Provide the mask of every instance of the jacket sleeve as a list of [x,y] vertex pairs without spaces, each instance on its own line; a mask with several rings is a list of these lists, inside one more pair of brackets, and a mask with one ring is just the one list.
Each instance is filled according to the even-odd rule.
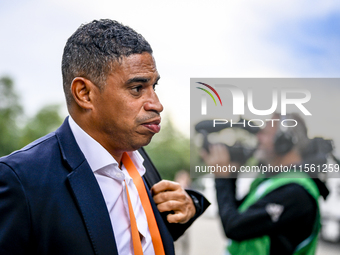
[[29,212],[29,207],[26,196],[20,181],[17,175],[9,166],[1,162],[0,163],[0,254],[9,254],[13,255],[18,254],[28,254],[30,240],[30,230],[31,228]]

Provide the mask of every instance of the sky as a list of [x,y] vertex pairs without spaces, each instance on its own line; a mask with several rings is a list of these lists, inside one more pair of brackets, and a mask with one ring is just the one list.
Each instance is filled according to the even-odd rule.
[[[63,48],[69,36],[82,24],[96,19],[107,18],[114,19],[133,28],[144,36],[152,46],[158,70],[161,76],[157,92],[165,109],[163,117],[172,119],[179,131],[188,135],[190,128],[190,78],[238,78],[275,77],[279,78],[318,77],[340,77],[340,2],[335,0],[316,1],[312,0],[283,0],[276,1],[262,0],[252,1],[186,0],[158,1],[154,0],[134,1],[127,1],[98,0],[94,1],[76,0],[0,0],[0,76],[8,75],[14,79],[16,89],[21,98],[25,111],[29,115],[33,115],[44,105],[55,103],[65,105],[64,100],[60,65]],[[319,88],[325,96],[336,100],[340,92],[340,88]],[[334,123],[338,125],[340,120],[336,119]],[[68,115],[64,107],[64,116]]]

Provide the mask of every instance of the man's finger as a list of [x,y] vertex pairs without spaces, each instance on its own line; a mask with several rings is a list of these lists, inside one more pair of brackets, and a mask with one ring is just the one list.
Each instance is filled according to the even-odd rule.
[[172,191],[168,191],[166,192],[162,192],[155,195],[153,197],[155,203],[158,204],[168,201],[173,200],[181,201],[185,201],[186,197],[184,193],[182,192]]
[[153,185],[153,187],[151,189],[152,194],[155,195],[161,192],[168,191],[173,191],[181,187],[180,186],[178,183],[166,180],[163,180]]
[[161,203],[157,205],[157,209],[161,212],[172,211],[177,211],[183,209],[183,203],[173,200],[169,201],[166,202],[162,203]]
[[173,214],[168,214],[167,217],[167,221],[170,223],[183,223],[187,222],[187,217],[185,217],[185,216],[182,212],[178,211]]

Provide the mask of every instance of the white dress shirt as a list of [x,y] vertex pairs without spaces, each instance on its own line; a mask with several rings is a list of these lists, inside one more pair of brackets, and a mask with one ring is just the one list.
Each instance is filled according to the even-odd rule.
[[[140,200],[138,192],[132,180],[124,166],[120,170],[119,165],[109,152],[77,125],[70,115],[69,120],[69,124],[76,141],[92,170],[103,194],[110,217],[119,255],[134,255],[132,241],[128,206],[125,183],[127,184],[131,201],[136,219],[138,230],[143,237],[142,242],[143,251],[145,255],[153,255],[155,254],[149,230],[145,213]],[[145,169],[143,165],[144,160],[138,151],[127,152],[142,177],[145,173]]]

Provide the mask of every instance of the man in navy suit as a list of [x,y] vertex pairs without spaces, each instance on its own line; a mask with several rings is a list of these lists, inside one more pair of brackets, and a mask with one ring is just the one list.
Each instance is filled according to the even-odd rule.
[[[62,62],[63,85],[68,109],[70,115],[58,130],[5,157],[0,159],[0,254],[41,254],[76,255],[99,254],[103,255],[116,254],[134,254],[131,235],[129,213],[125,190],[129,191],[144,254],[155,254],[145,213],[136,187],[122,161],[122,153],[127,153],[141,176],[145,175],[144,160],[137,150],[150,142],[153,135],[160,130],[160,112],[164,109],[154,91],[159,77],[149,44],[143,37],[130,28],[110,20],[98,20],[82,26],[68,39],[65,47]],[[205,209],[209,203],[198,193],[183,190],[179,184],[163,180],[153,186],[148,194],[163,244],[165,254],[170,255],[174,254],[173,243]]]

